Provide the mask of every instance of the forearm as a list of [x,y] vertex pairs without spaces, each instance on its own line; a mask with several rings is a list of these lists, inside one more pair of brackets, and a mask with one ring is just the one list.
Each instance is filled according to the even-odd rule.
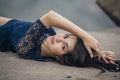
[[72,34],[76,35],[81,38],[82,38],[82,39],[87,37],[90,36],[88,33],[78,26],[73,23],[62,16],[57,13],[53,11],[51,11],[49,12],[42,17],[40,19],[47,28],[51,27],[49,26],[53,26],[59,28],[60,28],[67,31],[72,33]]

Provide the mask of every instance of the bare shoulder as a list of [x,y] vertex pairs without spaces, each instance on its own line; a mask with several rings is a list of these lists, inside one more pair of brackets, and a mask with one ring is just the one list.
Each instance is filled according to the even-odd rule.
[[5,24],[6,23],[10,20],[13,20],[10,18],[8,18],[0,16],[0,26]]

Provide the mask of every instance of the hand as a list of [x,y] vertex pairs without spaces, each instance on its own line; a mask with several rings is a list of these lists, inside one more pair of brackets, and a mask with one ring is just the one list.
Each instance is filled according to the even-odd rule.
[[115,64],[115,54],[113,52],[109,51],[102,51],[101,53],[101,57],[106,63],[111,64]]
[[[89,53],[92,59],[94,55],[92,51],[93,49],[96,53],[97,52],[100,50],[99,43],[95,38],[91,36],[87,36],[87,37],[83,39],[84,44]],[[98,52],[98,54],[99,54],[99,53]]]

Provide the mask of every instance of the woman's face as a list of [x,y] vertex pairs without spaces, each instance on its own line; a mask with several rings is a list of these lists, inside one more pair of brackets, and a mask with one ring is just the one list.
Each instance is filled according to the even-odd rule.
[[58,35],[50,36],[45,40],[47,44],[47,48],[52,55],[56,56],[60,56],[69,52],[73,50],[77,41],[77,40],[76,36],[74,36],[70,34],[56,34]]

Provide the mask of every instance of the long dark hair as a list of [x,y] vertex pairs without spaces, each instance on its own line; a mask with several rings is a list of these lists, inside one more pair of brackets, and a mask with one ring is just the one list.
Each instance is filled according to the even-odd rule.
[[81,41],[83,40],[77,37],[77,42],[73,51],[72,52],[68,52],[67,54],[61,56],[58,61],[59,63],[70,66],[85,67],[93,67],[98,68],[104,71],[106,70],[113,71],[120,71],[120,61],[118,60],[115,61],[116,64],[115,65],[111,64],[108,64],[101,60],[95,59],[96,58],[91,58],[85,46],[84,45],[83,41]]

